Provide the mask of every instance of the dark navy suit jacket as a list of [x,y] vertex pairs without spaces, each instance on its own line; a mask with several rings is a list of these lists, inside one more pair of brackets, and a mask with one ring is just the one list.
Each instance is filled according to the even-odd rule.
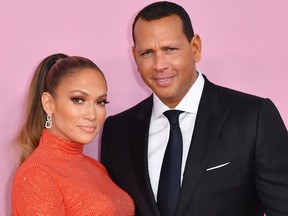
[[[175,216],[263,216],[264,212],[269,216],[288,216],[288,132],[275,106],[270,100],[246,94],[215,85],[205,78],[205,83],[199,107],[192,139],[185,168],[180,196]],[[131,108],[121,113],[107,118],[105,122],[102,134],[101,160],[106,167],[113,180],[122,188],[130,194],[136,204],[136,215],[149,216],[161,216],[154,198],[149,179],[147,153],[147,146],[149,126],[153,103],[152,96],[150,97]]]

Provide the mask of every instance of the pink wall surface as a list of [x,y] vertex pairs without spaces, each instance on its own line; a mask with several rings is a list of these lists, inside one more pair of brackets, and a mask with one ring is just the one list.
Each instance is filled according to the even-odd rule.
[[[0,86],[1,97],[0,116],[0,170],[1,174],[0,189],[0,216],[11,215],[11,184],[17,163],[17,151],[13,139],[21,123],[24,110],[24,102],[30,80],[34,69],[43,58],[53,53],[62,52],[71,55],[82,55],[91,59],[105,72],[109,86],[109,98],[111,102],[107,107],[109,115],[117,113],[133,105],[148,96],[152,92],[144,86],[138,74],[131,53],[131,24],[136,13],[145,5],[154,1],[144,0],[127,0],[117,1],[113,0],[97,1],[90,0],[78,1],[59,0],[41,1],[34,0],[20,1],[1,0],[0,5],[0,71],[1,75]],[[284,122],[288,127],[288,102],[287,98],[288,90],[288,75],[287,71],[288,57],[287,0],[266,1],[258,0],[251,1],[207,0],[198,1],[190,0],[180,0],[176,1],[186,8],[190,15],[196,32],[202,37],[203,47],[203,54],[202,59],[197,68],[207,76],[209,80],[218,84],[263,97],[270,98],[278,108]],[[93,157],[98,158],[99,139],[97,139],[86,147],[85,152]]]

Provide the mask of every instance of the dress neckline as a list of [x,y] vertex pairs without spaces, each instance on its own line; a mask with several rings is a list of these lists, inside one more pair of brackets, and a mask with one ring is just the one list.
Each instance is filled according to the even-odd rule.
[[82,154],[84,148],[84,144],[79,143],[66,140],[52,133],[46,129],[43,129],[41,138],[39,146],[40,146],[47,149],[47,148],[53,151],[54,150],[55,151],[64,152],[68,154]]

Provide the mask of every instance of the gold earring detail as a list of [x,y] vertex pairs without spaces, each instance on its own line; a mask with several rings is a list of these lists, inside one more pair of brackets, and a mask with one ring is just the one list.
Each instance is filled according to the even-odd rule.
[[51,128],[52,126],[52,115],[51,114],[47,114],[47,119],[45,123],[45,128]]

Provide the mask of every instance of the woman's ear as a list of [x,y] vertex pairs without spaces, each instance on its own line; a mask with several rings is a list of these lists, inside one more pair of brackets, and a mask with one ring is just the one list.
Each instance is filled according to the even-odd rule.
[[52,95],[51,94],[47,92],[43,92],[41,96],[41,98],[42,106],[44,110],[46,113],[47,114],[52,114],[54,111],[55,105],[55,101]]

